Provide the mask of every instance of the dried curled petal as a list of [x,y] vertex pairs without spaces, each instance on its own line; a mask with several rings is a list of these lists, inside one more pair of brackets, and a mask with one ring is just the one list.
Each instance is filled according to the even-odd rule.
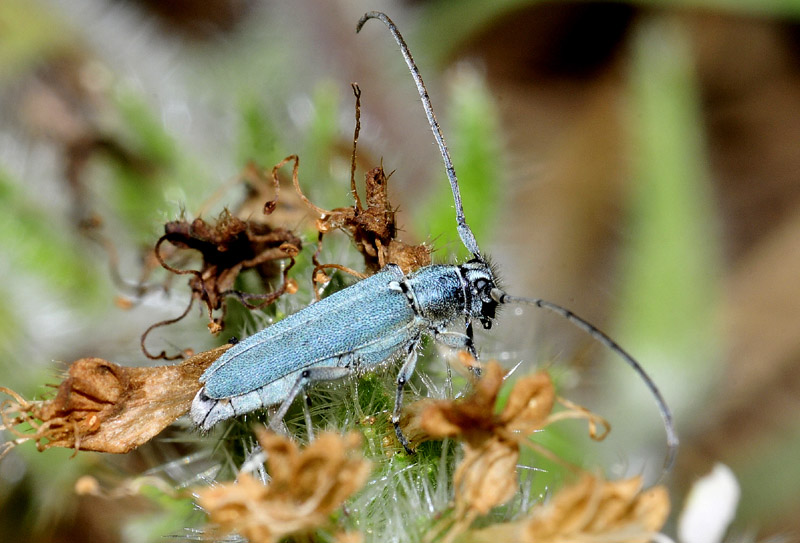
[[[568,419],[584,419],[589,422],[590,434],[594,439],[602,440],[611,428],[606,420],[583,407],[557,396],[551,379],[546,372],[539,372],[516,380],[502,411],[498,414],[495,408],[499,392],[504,382],[505,372],[497,362],[491,361],[485,366],[482,377],[475,382],[473,393],[464,398],[456,400],[423,400],[405,407],[400,426],[415,443],[447,437],[456,437],[473,447],[480,447],[485,440],[495,437],[505,441],[519,442],[535,431],[557,421]],[[556,401],[566,409],[553,413]]]
[[516,492],[518,487],[516,468],[519,457],[519,448],[511,447],[496,439],[488,440],[480,449],[467,448],[463,459],[454,473],[454,492],[457,517],[464,517],[470,514],[486,514],[493,508],[510,500]]
[[425,409],[411,407],[418,416],[418,421],[407,415],[402,422],[413,430],[412,434],[421,434],[420,440],[447,437],[459,437],[471,446],[477,447],[492,436],[518,441],[508,436],[515,433],[527,435],[547,424],[556,399],[554,387],[548,374],[541,372],[517,380],[501,413],[494,412],[498,395],[504,381],[505,372],[497,362],[492,361],[487,364],[480,379],[476,381],[471,395],[459,400],[448,400],[430,401],[424,404]]
[[548,374],[541,372],[519,379],[515,384],[510,394],[507,402],[499,418],[499,422],[509,431],[517,431],[527,435],[542,427],[543,423],[553,410],[555,402],[555,390]]
[[419,426],[428,433],[428,438],[459,437],[472,446],[477,446],[493,435],[502,424],[494,410],[497,397],[503,382],[504,372],[501,366],[495,362],[491,362],[486,365],[482,377],[476,381],[472,394],[462,400],[446,400],[432,401],[420,415]]

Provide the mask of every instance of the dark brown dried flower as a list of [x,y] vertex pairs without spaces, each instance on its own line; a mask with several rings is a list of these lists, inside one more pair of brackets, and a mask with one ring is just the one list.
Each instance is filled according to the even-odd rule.
[[397,264],[407,273],[430,264],[430,249],[424,245],[412,246],[397,240],[397,229],[394,210],[387,199],[388,178],[381,165],[368,171],[365,176],[366,207],[362,207],[360,199],[356,200],[355,206],[339,208],[329,211],[321,209],[308,202],[311,207],[321,215],[316,224],[318,230],[322,235],[340,228],[350,234],[357,248],[363,255],[368,268],[373,271],[377,271],[389,263]]
[[497,414],[495,408],[498,394],[503,383],[505,372],[497,362],[492,361],[486,365],[481,378],[475,381],[473,393],[461,400],[432,401],[422,413],[419,422],[421,429],[432,438],[458,437],[473,447],[478,447],[491,437],[517,442],[518,438],[513,434],[517,432],[527,435],[547,424],[547,419],[555,404],[555,391],[548,374],[542,372],[516,380],[502,413]]
[[[228,297],[236,297],[249,309],[260,308],[272,303],[284,294],[296,292],[298,284],[287,276],[302,245],[301,240],[290,230],[272,225],[279,224],[295,224],[308,215],[305,204],[291,192],[281,200],[282,205],[278,207],[280,184],[276,176],[270,179],[266,171],[251,162],[238,175],[225,185],[203,205],[202,209],[207,208],[234,184],[241,184],[248,190],[245,199],[232,210],[224,209],[214,221],[207,221],[199,217],[190,221],[185,219],[167,222],[164,227],[165,231],[146,260],[142,278],[136,292],[140,296],[146,289],[144,283],[152,271],[160,266],[176,275],[190,275],[191,298],[184,312],[177,317],[154,324],[144,332],[141,342],[143,352],[151,359],[180,359],[184,354],[169,356],[163,351],[157,355],[151,355],[145,347],[145,339],[153,329],[180,321],[189,313],[195,301],[204,304],[209,318],[208,328],[215,335],[224,328]],[[236,290],[235,285],[240,274],[249,270],[255,270],[267,293],[253,293]],[[199,255],[202,262],[199,269],[184,269],[190,259]],[[287,265],[278,265],[278,260],[288,260]],[[273,283],[279,277],[283,278],[276,288]]]
[[[255,308],[270,304],[286,292],[295,289],[287,275],[302,245],[300,239],[287,229],[273,228],[267,224],[253,219],[243,220],[224,210],[212,224],[198,217],[191,222],[184,220],[166,222],[165,233],[156,243],[154,251],[159,263],[167,270],[178,275],[191,275],[189,283],[192,293],[190,302],[183,314],[176,318],[157,323],[148,328],[142,336],[142,349],[148,357],[171,359],[179,356],[167,357],[165,352],[155,356],[149,354],[144,344],[147,336],[153,329],[179,321],[187,315],[196,300],[204,304],[208,313],[210,331],[215,334],[223,329],[227,297],[238,297],[248,308]],[[284,267],[282,284],[274,291],[268,294],[254,294],[234,290],[235,279],[243,272],[255,268],[265,280],[278,274],[273,262],[283,259],[291,259],[290,264]],[[166,241],[177,249],[198,251],[202,258],[200,270],[175,268],[164,260],[161,248]],[[219,310],[221,314],[215,317],[213,313]]]
[[344,436],[333,433],[323,433],[301,451],[295,442],[286,437],[262,430],[257,437],[266,455],[270,481],[265,485],[247,473],[240,475],[238,481],[207,488],[196,489],[197,503],[207,511],[211,522],[218,524],[224,533],[234,531],[254,543],[275,542],[288,535],[307,533],[327,523],[330,515],[342,505],[344,501],[365,483],[370,471],[370,463],[360,455],[361,436],[355,432]]
[[[67,378],[60,384],[56,396],[50,400],[28,402],[11,390],[0,386],[0,390],[13,398],[0,403],[0,412],[5,428],[18,437],[10,446],[34,439],[39,450],[60,447],[99,452],[126,453],[151,439],[166,427],[188,411],[193,397],[200,388],[199,377],[230,345],[221,347],[195,355],[178,365],[153,367],[125,367],[97,358],[83,358],[70,365]],[[34,432],[24,432],[16,428],[26,422]]]

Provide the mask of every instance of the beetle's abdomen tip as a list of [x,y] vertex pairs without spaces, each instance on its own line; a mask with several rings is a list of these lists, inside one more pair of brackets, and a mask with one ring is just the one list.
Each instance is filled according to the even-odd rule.
[[194,423],[203,431],[208,431],[216,424],[221,421],[231,417],[235,414],[229,402],[211,398],[206,395],[204,387],[199,390],[192,402],[190,410],[190,416]]

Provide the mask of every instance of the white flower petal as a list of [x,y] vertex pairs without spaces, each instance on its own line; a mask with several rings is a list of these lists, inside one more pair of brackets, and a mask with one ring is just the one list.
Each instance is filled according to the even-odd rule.
[[725,464],[717,463],[711,473],[698,480],[692,487],[680,516],[678,527],[678,538],[683,543],[720,543],[729,525],[734,517],[740,494],[740,489],[734,473]]

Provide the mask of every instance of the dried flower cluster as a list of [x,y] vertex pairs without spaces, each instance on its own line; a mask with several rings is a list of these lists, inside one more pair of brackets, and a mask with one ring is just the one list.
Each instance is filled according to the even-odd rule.
[[300,191],[296,173],[293,177],[298,193],[319,216],[315,224],[321,236],[335,230],[342,229],[350,234],[356,247],[363,256],[368,269],[375,272],[389,263],[397,263],[406,274],[431,263],[430,248],[424,245],[410,245],[396,239],[397,229],[395,219],[395,210],[391,208],[387,194],[388,178],[381,165],[368,171],[365,176],[366,207],[363,206],[355,191],[355,206],[338,208],[329,211],[318,207],[306,199]]
[[[382,165],[371,169],[365,174],[365,196],[366,206],[363,205],[356,188],[355,179],[356,151],[360,128],[360,102],[361,92],[357,84],[353,84],[356,123],[353,140],[353,147],[351,161],[351,191],[354,201],[354,206],[337,208],[329,211],[316,206],[302,192],[298,179],[299,157],[292,155],[286,158],[273,169],[273,182],[277,184],[277,170],[289,162],[293,160],[292,181],[299,197],[318,217],[316,222],[320,243],[324,235],[335,230],[343,230],[350,235],[357,249],[363,256],[367,269],[371,272],[376,272],[389,263],[396,263],[406,274],[431,263],[430,248],[424,245],[410,245],[396,239],[397,231],[395,211],[388,199],[388,180],[391,174],[387,176]],[[327,278],[324,273],[319,274],[323,269],[332,268],[343,270],[358,276],[362,275],[337,264],[319,264],[315,257],[314,281],[325,282]]]
[[[269,180],[264,170],[251,162],[232,181],[247,188],[247,197],[232,209],[225,208],[214,220],[205,220],[199,216],[191,220],[183,218],[165,223],[164,232],[146,258],[142,277],[134,292],[139,296],[147,290],[145,283],[152,271],[160,266],[175,275],[189,275],[190,300],[182,315],[153,324],[145,331],[141,339],[142,350],[148,358],[172,360],[184,357],[184,353],[168,356],[165,351],[153,356],[145,346],[146,337],[154,329],[179,322],[187,315],[197,300],[204,305],[209,319],[208,328],[214,335],[224,329],[228,298],[234,297],[250,309],[261,308],[274,302],[283,294],[296,292],[297,284],[287,275],[302,247],[301,239],[290,230],[275,224],[293,224],[306,215],[305,206],[296,198],[283,199],[280,211],[277,205],[281,186],[276,176]],[[265,293],[243,292],[235,288],[237,279],[247,270],[253,270],[261,280]],[[113,244],[105,240],[112,264],[112,274],[118,284],[122,282],[115,270],[116,257]],[[201,260],[199,269],[184,268],[198,254]],[[229,186],[225,186],[202,207],[207,208]],[[287,265],[277,265],[280,260],[288,260]],[[273,191],[271,199],[267,194],[269,190]],[[280,277],[280,285],[273,284]]]
[[526,543],[645,543],[654,539],[665,523],[670,509],[669,497],[665,486],[656,486],[642,491],[642,479],[638,477],[616,481],[608,481],[585,473],[579,481],[558,491],[546,502],[535,507],[520,521],[494,525],[484,529],[470,532],[463,539],[472,543],[504,541]]
[[[63,447],[81,450],[117,453],[126,453],[151,439],[188,410],[192,399],[200,387],[199,377],[230,345],[197,354],[178,365],[153,367],[125,367],[97,358],[83,358],[70,365],[67,378],[59,385],[56,396],[49,400],[28,402],[11,390],[0,387],[1,391],[12,397],[0,404],[0,412],[5,428],[18,437],[14,444],[30,440],[35,441],[39,450],[55,447]],[[32,434],[16,428],[25,423],[33,429]]]
[[288,535],[307,533],[326,524],[330,515],[342,505],[347,498],[363,486],[370,472],[370,464],[360,455],[361,435],[352,432],[344,437],[334,433],[322,433],[302,451],[291,439],[262,430],[257,436],[266,456],[270,480],[266,485],[247,473],[240,474],[238,481],[196,490],[197,502],[208,514],[211,522],[218,524],[224,533],[235,531],[253,543],[275,542]]
[[495,407],[505,373],[497,362],[486,364],[482,378],[475,381],[473,394],[459,400],[423,400],[409,407],[400,423],[410,440],[418,442],[434,438],[454,437],[464,442],[464,457],[454,473],[455,521],[451,528],[448,541],[467,528],[477,516],[487,514],[492,508],[507,502],[514,496],[518,488],[516,468],[522,443],[535,447],[527,438],[532,433],[559,419],[570,417],[587,418],[592,426],[598,423],[608,427],[605,421],[579,406],[558,400],[568,407],[567,412],[552,413],[557,398],[553,384],[548,374],[541,372],[517,380],[502,411],[496,413]]
[[[274,228],[264,222],[253,219],[243,220],[224,210],[214,222],[209,223],[202,219],[172,221],[165,224],[165,234],[157,241],[154,251],[157,260],[165,269],[177,275],[190,275],[189,285],[192,293],[190,302],[183,314],[176,318],[157,323],[148,328],[141,339],[143,351],[151,358],[173,359],[163,352],[157,356],[150,355],[144,345],[146,337],[153,329],[179,321],[187,315],[196,300],[205,305],[209,318],[209,330],[216,334],[223,329],[227,297],[236,297],[251,309],[272,303],[285,293],[294,289],[287,275],[302,245],[300,239],[289,230],[282,228]],[[235,281],[243,271],[256,269],[264,281],[276,275],[276,271],[270,264],[281,259],[289,259],[291,263],[283,268],[281,285],[269,294],[257,294],[241,292],[234,288]],[[203,257],[200,270],[176,268],[165,261],[160,248],[167,241],[177,250],[195,250]],[[219,310],[221,314],[215,317],[214,312]]]

